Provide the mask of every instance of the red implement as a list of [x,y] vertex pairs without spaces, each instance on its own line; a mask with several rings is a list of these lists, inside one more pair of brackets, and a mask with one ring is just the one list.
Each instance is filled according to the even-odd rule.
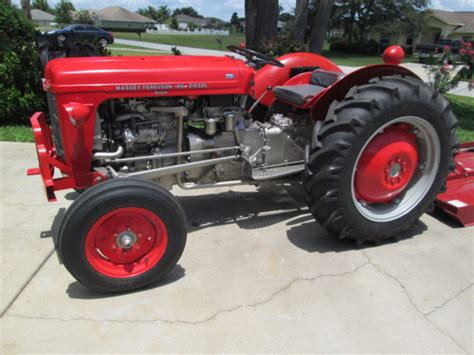
[[455,171],[448,175],[447,180],[447,191],[438,195],[436,201],[436,205],[462,224],[464,227],[474,226],[474,142],[469,142],[461,145],[460,151],[455,157],[455,162],[456,166]]

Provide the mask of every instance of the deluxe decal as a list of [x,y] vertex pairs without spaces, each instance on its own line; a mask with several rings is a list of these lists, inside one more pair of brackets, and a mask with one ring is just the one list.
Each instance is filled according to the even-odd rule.
[[116,85],[115,88],[116,91],[151,91],[174,90],[198,89],[208,88],[208,83],[178,83],[176,84],[153,84],[121,85]]

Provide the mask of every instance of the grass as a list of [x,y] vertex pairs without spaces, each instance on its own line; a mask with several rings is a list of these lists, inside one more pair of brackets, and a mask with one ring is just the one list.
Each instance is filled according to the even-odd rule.
[[119,44],[115,43],[111,45],[106,46],[108,47],[106,48],[111,50],[114,49],[121,49],[125,48],[130,49],[137,49],[150,50],[150,49],[146,47],[123,44]]
[[[175,46],[183,46],[208,49],[219,50],[219,49],[224,50],[229,45],[240,45],[240,43],[245,42],[245,34],[231,34],[227,36],[194,35],[178,35],[156,34],[151,34],[145,33],[141,35],[141,41],[146,42],[163,44]],[[139,40],[137,33],[123,32],[113,32],[114,38],[120,39]],[[220,46],[216,39],[222,39],[222,45]]]
[[124,49],[120,49],[110,48],[112,56],[156,56],[171,55],[171,53],[166,52],[147,50],[145,51],[141,50],[135,51]]
[[458,119],[458,125],[457,134],[461,142],[474,141],[474,98],[448,94],[447,97],[451,104],[451,108]]
[[0,126],[0,141],[21,142],[34,142],[34,138],[32,129],[30,126],[14,125],[8,126]]

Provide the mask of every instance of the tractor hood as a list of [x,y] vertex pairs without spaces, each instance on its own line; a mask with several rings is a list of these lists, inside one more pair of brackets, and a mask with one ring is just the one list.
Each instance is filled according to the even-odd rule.
[[119,96],[160,95],[169,96],[223,94],[243,94],[248,92],[250,83],[253,76],[253,70],[242,61],[228,56],[223,57],[199,56],[154,56],[138,57],[105,57],[61,58],[50,61],[45,70],[44,86],[46,90],[55,94],[87,92],[115,93]]

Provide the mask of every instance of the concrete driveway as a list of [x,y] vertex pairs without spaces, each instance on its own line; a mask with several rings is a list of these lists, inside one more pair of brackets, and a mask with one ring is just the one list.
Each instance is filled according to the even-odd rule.
[[175,190],[189,218],[188,244],[179,264],[165,282],[134,293],[112,296],[96,295],[78,284],[58,262],[53,245],[54,230],[64,210],[75,196],[72,192],[60,193],[58,203],[46,204],[39,177],[25,177],[25,169],[36,165],[36,155],[33,145],[24,143],[0,143],[1,193],[1,353],[28,352],[363,352],[451,352],[472,352],[473,318],[473,229],[465,229],[443,223],[442,216],[424,215],[420,222],[397,243],[356,248],[353,243],[337,241],[324,233],[308,214],[299,187],[211,189],[191,192]]

